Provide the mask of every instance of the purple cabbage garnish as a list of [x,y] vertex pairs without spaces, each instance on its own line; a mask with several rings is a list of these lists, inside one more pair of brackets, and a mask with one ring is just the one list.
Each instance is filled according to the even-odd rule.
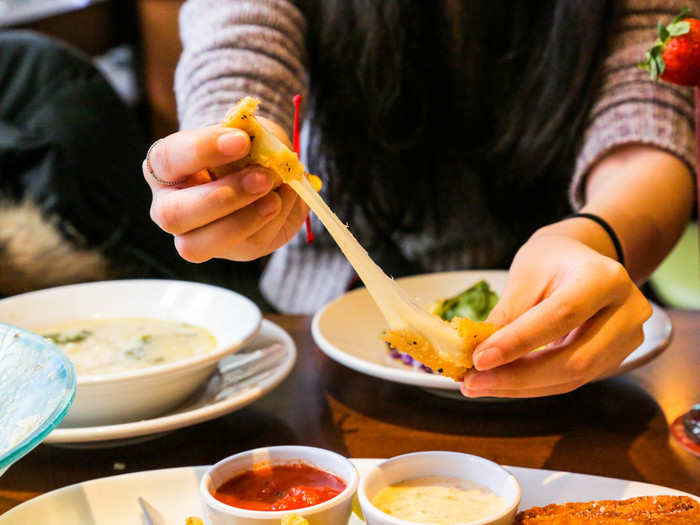
[[406,353],[401,352],[394,348],[389,345],[389,343],[386,343],[387,345],[390,357],[394,359],[399,360],[404,364],[431,374],[434,373],[431,368],[419,362]]

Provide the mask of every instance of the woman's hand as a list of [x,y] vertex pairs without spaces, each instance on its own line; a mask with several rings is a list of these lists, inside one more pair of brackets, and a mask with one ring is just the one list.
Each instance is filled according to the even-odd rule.
[[534,235],[518,252],[512,264],[504,293],[487,320],[502,328],[480,345],[474,352],[475,369],[464,380],[462,391],[465,396],[534,397],[568,392],[616,368],[643,340],[642,324],[652,313],[650,305],[619,263],[569,236],[544,229]]
[[[224,258],[237,261],[248,261],[269,254],[291,239],[301,226],[308,212],[307,206],[286,183],[273,191],[274,173],[261,167],[250,166],[212,180],[206,169],[225,165],[244,157],[249,152],[250,142],[248,135],[240,130],[216,126],[197,130],[177,132],[159,141],[152,149],[149,156],[151,173],[147,161],[143,162],[143,174],[153,193],[151,216],[154,222],[165,231],[172,234],[178,252],[185,260],[198,263],[214,258]],[[288,139],[281,129],[268,121],[264,124],[287,144]],[[182,181],[176,185],[165,185],[156,179],[170,183]]]

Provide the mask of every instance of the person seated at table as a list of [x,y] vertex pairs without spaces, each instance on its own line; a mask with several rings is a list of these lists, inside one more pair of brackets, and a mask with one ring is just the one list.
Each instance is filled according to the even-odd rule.
[[[153,193],[152,219],[173,238],[181,257],[197,263],[215,258],[243,261],[269,256],[260,286],[267,299],[280,311],[309,314],[345,291],[354,278],[352,268],[316,223],[317,241],[308,246],[298,233],[308,209],[286,184],[271,192],[271,173],[251,166],[212,181],[195,177],[203,168],[223,165],[245,155],[251,142],[245,133],[216,125],[240,97],[252,94],[262,101],[260,115],[286,141],[292,125],[294,93],[306,96],[305,155],[311,172],[322,175],[325,196],[382,268],[391,275],[471,268],[511,267],[507,287],[489,319],[502,328],[475,351],[475,370],[464,379],[463,392],[470,396],[532,397],[567,392],[614,368],[643,340],[642,325],[652,310],[638,288],[670,250],[688,220],[693,204],[694,140],[692,95],[687,89],[654,83],[636,65],[654,39],[657,19],[670,19],[687,3],[700,13],[700,3],[669,0],[509,2],[507,6],[484,1],[407,2],[388,0],[366,2],[263,0],[216,3],[205,0],[188,0],[179,15],[184,49],[177,70],[175,84],[182,130],[156,143],[142,171]],[[591,215],[568,218],[572,209]],[[528,355],[547,343],[550,349]]]

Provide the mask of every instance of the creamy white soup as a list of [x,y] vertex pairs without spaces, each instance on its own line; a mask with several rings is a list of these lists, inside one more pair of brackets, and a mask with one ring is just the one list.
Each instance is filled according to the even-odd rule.
[[78,320],[42,327],[36,331],[60,346],[67,354],[75,366],[77,375],[90,375],[114,373],[172,362],[213,350],[216,346],[215,337],[205,329],[191,324],[148,318],[112,318],[113,319]]
[[484,518],[503,509],[504,503],[502,498],[490,490],[474,482],[454,477],[438,476],[428,476],[408,480],[385,487],[377,494],[372,503],[382,511],[399,519],[424,524],[454,525]]

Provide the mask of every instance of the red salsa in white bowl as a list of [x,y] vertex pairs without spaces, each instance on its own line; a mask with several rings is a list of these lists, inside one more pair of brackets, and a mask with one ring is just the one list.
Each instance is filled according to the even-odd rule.
[[346,458],[333,452],[315,447],[293,446],[280,446],[256,449],[236,454],[217,463],[203,477],[200,486],[200,493],[206,506],[207,514],[212,525],[279,525],[281,518],[292,513],[307,519],[311,525],[319,525],[331,523],[347,523],[351,512],[352,498],[358,486],[359,476],[353,464]]
[[322,503],[337,496],[346,488],[347,484],[337,476],[299,461],[294,463],[277,465],[263,464],[235,476],[213,491],[214,498],[228,505],[244,509],[264,511],[278,511],[299,509]]

